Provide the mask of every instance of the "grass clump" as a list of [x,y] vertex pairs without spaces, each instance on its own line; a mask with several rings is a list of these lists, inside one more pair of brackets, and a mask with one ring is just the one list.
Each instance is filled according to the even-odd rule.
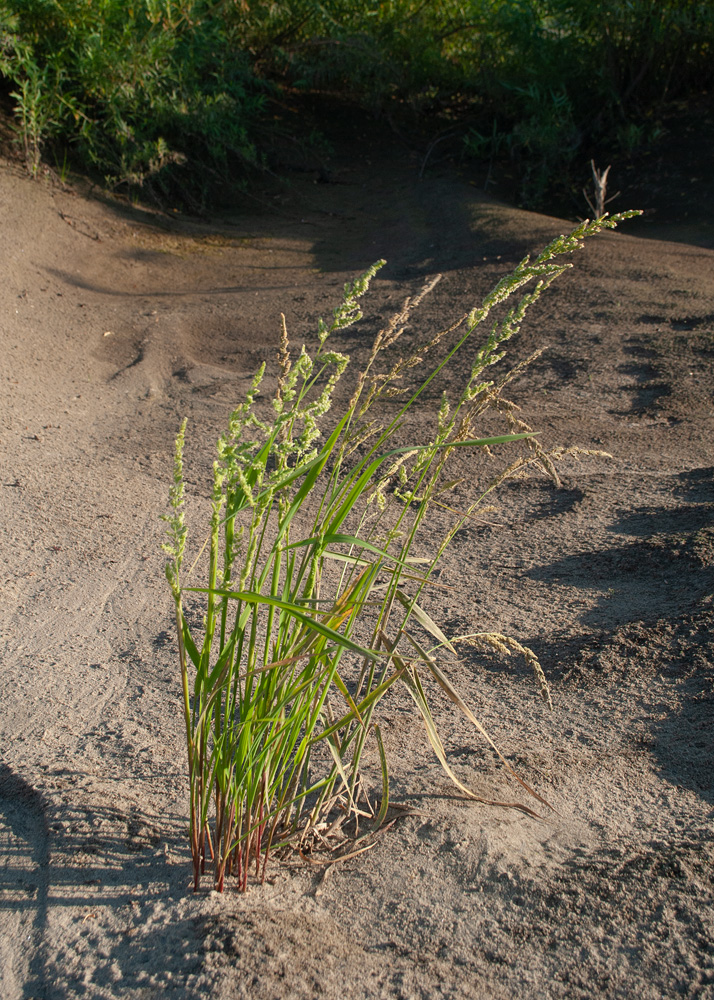
[[[470,798],[479,798],[452,773],[423,686],[428,677],[466,716],[513,773],[449,678],[443,657],[461,642],[526,656],[545,700],[551,695],[535,654],[507,635],[481,632],[449,639],[425,608],[434,570],[458,530],[500,483],[533,463],[558,480],[553,463],[565,450],[546,451],[501,393],[519,368],[494,381],[486,371],[504,357],[504,345],[518,331],[528,308],[570,264],[562,258],[581,246],[584,238],[614,226],[633,212],[585,223],[549,244],[533,261],[527,257],[477,306],[412,353],[381,366],[387,350],[397,344],[411,313],[439,279],[431,280],[379,333],[350,391],[333,406],[350,359],[331,348],[330,338],[361,318],[359,303],[383,260],[349,285],[329,324],[319,320],[316,350],[292,352],[283,319],[277,381],[269,420],[256,401],[266,374],[263,364],[218,441],[207,539],[193,567],[206,549],[206,577],[200,587],[185,570],[187,538],[183,477],[184,421],[176,442],[166,573],[174,598],[188,755],[191,847],[195,889],[210,857],[215,888],[222,891],[229,875],[245,890],[251,869],[262,879],[271,853],[319,843],[334,848],[339,829],[354,820],[354,829],[336,842],[353,850],[361,819],[368,821],[367,836],[381,827],[389,807],[389,771],[378,720],[379,704],[394,684],[404,684],[422,717],[430,743],[453,782]],[[456,511],[443,498],[455,484],[448,479],[449,460],[460,447],[484,449],[520,440],[523,452],[476,490],[464,510]],[[452,401],[443,396],[432,433],[426,441],[396,445],[405,418],[446,364],[469,351],[463,384]],[[361,764],[368,738],[375,741],[383,775],[380,803],[371,803],[362,779]],[[428,360],[430,369],[395,409],[382,406]],[[517,299],[476,348],[472,340],[494,309],[515,295]],[[504,418],[504,433],[484,437],[477,432],[487,411]],[[437,509],[451,518],[439,537],[428,516]],[[195,600],[202,601],[202,627],[192,625]],[[514,775],[531,798],[545,801]],[[419,543],[429,549],[428,557],[417,557]]]

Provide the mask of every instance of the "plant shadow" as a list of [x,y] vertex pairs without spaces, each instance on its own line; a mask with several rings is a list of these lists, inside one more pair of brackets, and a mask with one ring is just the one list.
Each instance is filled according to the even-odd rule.
[[[179,815],[154,816],[136,805],[125,805],[120,797],[76,792],[84,776],[61,768],[46,776],[51,795],[36,790],[4,763],[0,767],[0,826],[5,862],[0,872],[0,910],[6,911],[5,926],[17,926],[28,939],[22,998],[50,996],[59,1000],[76,996],[77,978],[82,980],[82,992],[142,984],[149,968],[184,980],[197,961],[192,919],[168,919],[169,907],[189,893],[190,864]],[[57,924],[64,927],[71,951],[83,958],[80,967],[61,969],[51,941]]]
[[[714,469],[707,467],[680,473],[676,478],[673,494],[681,503],[676,507],[647,505],[635,506],[621,512],[608,528],[611,533],[631,539],[611,546],[567,555],[527,570],[524,575],[536,581],[599,592],[592,607],[580,615],[580,623],[596,630],[616,627],[635,620],[648,621],[690,611],[714,592]],[[570,491],[566,494],[565,507],[555,499],[552,514],[568,508],[568,501],[577,502],[577,495]],[[551,516],[552,503],[545,500],[536,516]]]

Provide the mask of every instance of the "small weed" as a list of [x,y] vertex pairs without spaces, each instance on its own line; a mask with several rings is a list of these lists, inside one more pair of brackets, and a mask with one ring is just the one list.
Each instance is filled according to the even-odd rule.
[[608,177],[611,167],[610,165],[603,171],[598,170],[595,165],[594,160],[590,162],[593,180],[593,200],[584,187],[583,194],[590,209],[597,218],[604,214],[606,205],[620,196],[620,191],[608,198],[607,195],[607,189]]

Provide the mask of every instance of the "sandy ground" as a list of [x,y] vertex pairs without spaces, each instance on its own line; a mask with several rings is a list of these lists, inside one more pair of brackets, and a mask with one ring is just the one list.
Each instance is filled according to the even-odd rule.
[[[207,495],[212,443],[261,359],[272,358],[283,310],[294,341],[307,339],[336,302],[343,282],[381,255],[390,261],[375,283],[362,325],[344,336],[346,349],[359,353],[388,312],[436,270],[445,276],[414,322],[414,338],[473,305],[512,264],[570,224],[487,201],[471,184],[445,172],[418,177],[420,162],[362,139],[358,157],[336,151],[329,184],[304,169],[257,212],[209,222],[173,218],[24,177],[11,162],[0,164],[0,341],[2,714],[0,718],[0,994],[4,1000],[76,998],[459,998],[714,997],[713,705],[714,495],[714,251],[705,246],[641,238],[636,228],[594,239],[534,313],[508,355],[512,362],[544,343],[550,348],[512,391],[545,442],[605,449],[615,457],[564,464],[561,490],[537,475],[502,489],[491,522],[460,531],[440,577],[456,589],[432,609],[452,632],[494,627],[535,648],[553,684],[555,711],[549,715],[523,665],[465,655],[453,674],[510,760],[558,810],[540,822],[515,811],[470,804],[453,793],[404,694],[384,703],[383,726],[394,775],[393,796],[417,810],[395,823],[373,850],[330,871],[300,863],[274,866],[269,881],[246,894],[190,893],[184,753],[171,607],[159,552],[175,430],[188,415],[187,477],[191,503]],[[454,770],[487,797],[516,794],[487,748],[447,705],[436,709]]]

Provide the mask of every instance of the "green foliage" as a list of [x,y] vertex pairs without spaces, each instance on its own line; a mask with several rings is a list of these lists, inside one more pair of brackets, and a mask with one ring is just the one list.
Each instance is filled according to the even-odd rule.
[[714,8],[703,0],[611,0],[595,4],[586,0],[401,0],[351,2],[347,0],[288,0],[275,4],[249,3],[231,10],[251,48],[264,60],[308,85],[344,89],[378,102],[389,94],[412,100],[458,90],[492,100],[497,99],[519,117],[533,114],[533,86],[542,94],[563,95],[578,122],[594,114],[625,114],[666,97],[677,97],[706,87],[713,78]]
[[471,114],[466,149],[473,153],[499,120],[500,147],[521,162],[525,196],[534,202],[543,196],[552,177],[563,172],[583,148],[598,140],[632,149],[648,114],[661,102],[704,90],[714,78],[714,5],[701,0],[471,0],[241,0],[0,0],[0,72],[10,81],[29,170],[36,172],[44,146],[70,143],[75,159],[95,167],[112,183],[143,185],[157,195],[201,199],[201,190],[233,174],[235,166],[258,162],[260,140],[268,131],[268,78],[301,88],[349,95],[373,108],[415,113],[456,105]]
[[[404,684],[422,716],[429,741],[447,773],[467,797],[478,798],[451,770],[427,700],[424,682],[429,678],[469,719],[516,780],[538,801],[548,804],[514,774],[450,680],[442,657],[460,641],[523,655],[534,670],[543,698],[551,700],[539,662],[530,650],[500,633],[476,632],[450,640],[427,611],[433,571],[457,532],[501,482],[535,463],[558,482],[553,460],[578,449],[546,451],[501,393],[515,371],[494,382],[486,373],[504,357],[505,344],[519,329],[529,307],[569,265],[561,259],[581,246],[583,238],[614,226],[626,215],[584,223],[569,235],[554,240],[533,262],[527,256],[478,306],[405,357],[390,356],[413,310],[437,282],[433,279],[378,333],[349,398],[332,418],[333,401],[350,359],[328,347],[330,338],[360,318],[359,301],[383,261],[348,286],[329,324],[319,320],[316,351],[291,352],[284,320],[271,417],[257,406],[266,366],[260,367],[244,402],[236,408],[218,442],[210,510],[210,533],[190,570],[183,572],[188,535],[183,513],[183,453],[185,421],[176,441],[165,571],[174,597],[188,750],[191,848],[196,889],[210,853],[215,887],[222,892],[226,876],[234,874],[245,890],[251,864],[263,878],[270,852],[298,845],[353,843],[361,816],[371,820],[367,834],[377,831],[388,810],[388,765],[375,712],[394,683]],[[457,483],[448,478],[449,460],[457,448],[486,449],[521,441],[524,452],[479,485],[461,513],[443,501]],[[420,401],[436,376],[471,346],[462,384],[451,401],[444,396],[428,440],[395,448],[394,440],[409,409]],[[366,741],[374,736],[382,771],[381,806],[376,811],[364,789],[361,767]],[[530,284],[515,306],[496,319],[480,347],[472,348],[472,337],[498,307]],[[483,437],[477,432],[487,411],[501,416],[505,433]],[[204,586],[189,585],[191,574],[207,548]],[[437,510],[448,515],[447,527],[437,532],[429,517]],[[427,358],[431,371],[410,387],[410,377]],[[407,396],[396,412],[380,405],[394,394]],[[194,595],[203,595],[201,629],[195,628]],[[351,819],[355,825],[350,838],[335,833]],[[414,555],[418,543],[429,556]]]
[[451,57],[476,68],[470,87],[485,100],[484,118],[499,122],[500,151],[491,144],[486,151],[472,133],[466,135],[466,152],[493,157],[505,148],[520,166],[520,199],[525,204],[542,205],[555,186],[564,184],[570,167],[587,160],[597,145],[630,153],[639,140],[652,139],[655,130],[645,122],[664,102],[703,92],[714,79],[714,5],[698,0],[610,0],[600,3],[582,0],[511,0],[467,5],[469,9],[479,8],[481,19],[476,34],[464,34],[455,39]]
[[391,101],[391,110],[439,111],[443,106],[455,106],[477,123],[465,125],[465,152],[490,159],[507,154],[519,169],[521,202],[533,205],[543,204],[555,185],[562,185],[572,165],[587,163],[596,144],[630,152],[636,135],[645,133],[644,122],[664,102],[704,91],[714,80],[714,4],[700,0],[531,0],[393,0],[384,3],[325,0],[321,5],[290,1],[270,7],[272,36],[280,45],[262,50],[266,63],[298,85],[346,92],[379,109]]
[[146,185],[158,195],[189,194],[200,199],[201,173],[208,167],[213,178],[238,161],[254,161],[256,152],[249,136],[251,124],[261,112],[264,98],[242,50],[223,32],[221,22],[209,13],[213,5],[204,0],[137,0],[130,5],[118,0],[5,0],[0,3],[0,36],[2,44],[1,72],[17,84],[13,94],[29,167],[36,172],[42,147],[58,136],[71,143],[74,157],[98,170],[110,184]]

